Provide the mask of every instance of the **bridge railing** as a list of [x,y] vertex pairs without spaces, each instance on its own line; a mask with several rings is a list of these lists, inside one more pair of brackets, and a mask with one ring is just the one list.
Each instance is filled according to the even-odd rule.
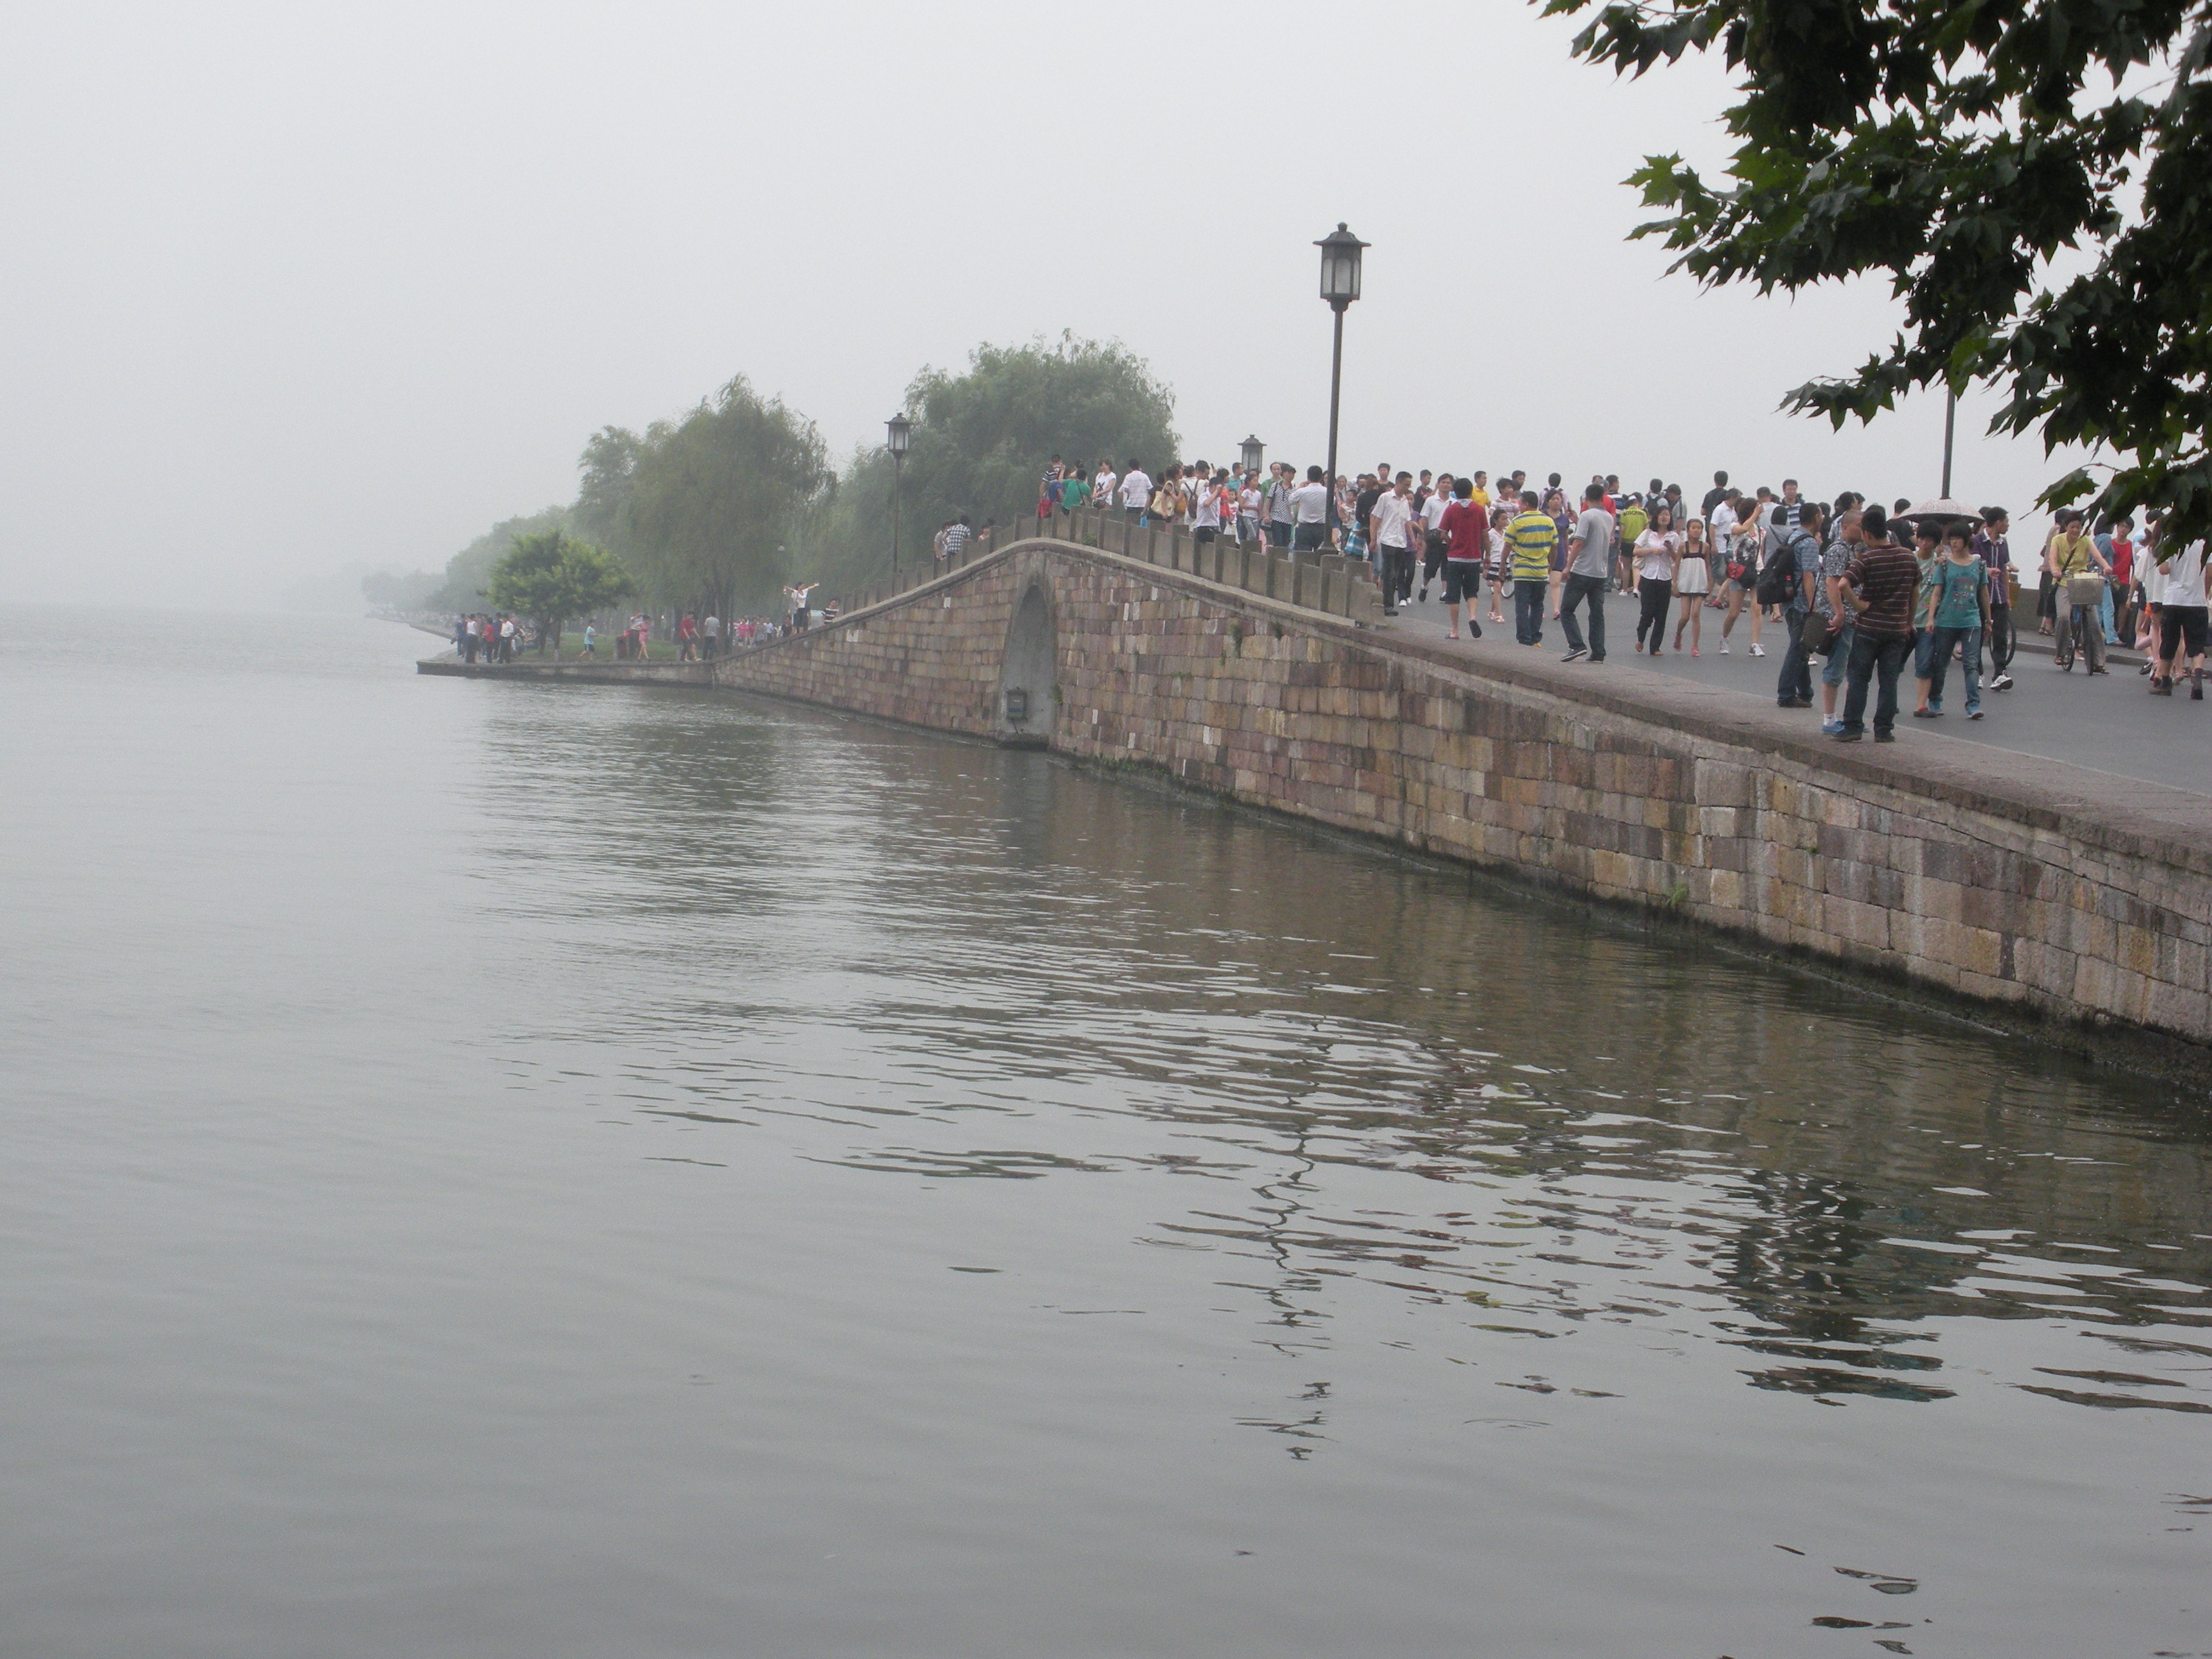
[[[1240,543],[1224,533],[1201,541],[1188,526],[1139,524],[1133,516],[1097,508],[1056,509],[1044,518],[1018,518],[1007,534],[1010,543],[1043,537],[1116,553],[1222,586],[1353,623],[1373,626],[1380,618],[1380,592],[1365,562],[1340,556],[1273,547],[1261,538]],[[994,552],[996,538],[987,532],[950,559],[903,573],[861,590],[844,609],[867,609]]]

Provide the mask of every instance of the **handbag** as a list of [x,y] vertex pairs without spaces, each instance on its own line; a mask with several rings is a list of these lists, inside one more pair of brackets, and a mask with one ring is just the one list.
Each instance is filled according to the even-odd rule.
[[1802,647],[1807,655],[1826,655],[1832,639],[1830,619],[1817,608],[1808,611],[1801,626],[1799,637]]

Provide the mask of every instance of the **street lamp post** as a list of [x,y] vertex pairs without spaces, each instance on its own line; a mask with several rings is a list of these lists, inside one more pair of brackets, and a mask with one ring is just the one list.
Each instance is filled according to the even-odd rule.
[[1256,473],[1263,463],[1265,446],[1255,434],[1245,439],[1241,447],[1240,460],[1242,471],[1246,473]]
[[1948,500],[1951,496],[1956,397],[1955,392],[1947,392],[1942,466],[1939,497]]
[[894,461],[894,483],[891,503],[891,567],[893,575],[897,574],[899,553],[898,532],[900,485],[903,463],[910,445],[912,422],[902,411],[887,421],[887,446]]
[[1315,244],[1322,250],[1320,294],[1334,313],[1330,407],[1325,487],[1328,492],[1328,524],[1333,531],[1336,526],[1335,495],[1344,316],[1348,305],[1360,297],[1363,251],[1368,245],[1350,233],[1342,221],[1334,233]]

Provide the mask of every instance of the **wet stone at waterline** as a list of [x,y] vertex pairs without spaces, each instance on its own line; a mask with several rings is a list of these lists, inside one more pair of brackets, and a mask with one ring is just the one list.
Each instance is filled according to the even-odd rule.
[[1820,978],[1656,938],[1474,878],[1054,761],[724,694],[416,680],[402,629],[117,635],[128,678],[18,617],[0,659],[12,710],[0,818],[12,856],[0,1299],[15,1359],[0,1376],[9,1646],[37,1654],[1705,1654],[2202,1652],[2212,1509],[2203,1450],[2212,1395],[2212,1224],[2200,1103]]

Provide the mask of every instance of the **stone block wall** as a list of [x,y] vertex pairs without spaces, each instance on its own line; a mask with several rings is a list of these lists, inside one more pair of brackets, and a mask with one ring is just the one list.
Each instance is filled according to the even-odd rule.
[[2121,807],[2102,776],[1958,741],[1838,751],[1758,700],[1652,675],[1608,675],[1526,658],[1480,663],[1138,558],[1061,543],[1028,541],[817,632],[717,664],[717,683],[978,736],[1006,736],[997,698],[1008,625],[1024,592],[1041,584],[1054,624],[1056,684],[1032,726],[1068,755],[1162,769],[1180,781],[1290,814],[1523,875],[1595,898],[1647,905],[1809,953],[2065,1019],[2141,1028],[2198,1044],[2212,1041],[2212,819],[2202,799],[2146,785]]

